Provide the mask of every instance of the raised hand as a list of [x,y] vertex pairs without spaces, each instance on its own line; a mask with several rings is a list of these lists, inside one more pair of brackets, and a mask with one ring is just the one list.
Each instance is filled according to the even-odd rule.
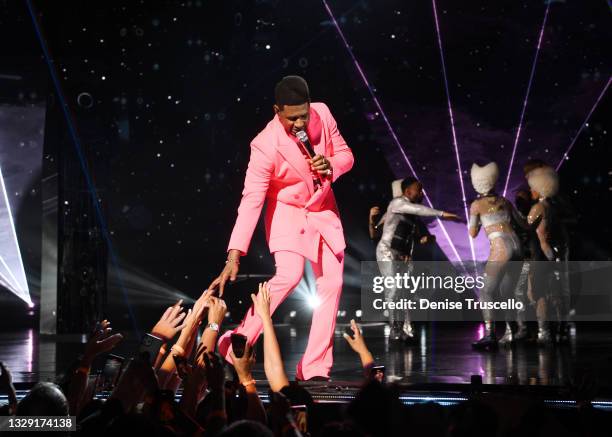
[[227,312],[227,308],[226,304],[224,300],[213,296],[211,296],[208,301],[208,323],[215,323],[221,325]]
[[350,322],[351,331],[352,329],[354,338],[344,332],[343,336],[350,346],[354,351],[360,354],[368,351],[366,344],[361,332],[360,328],[353,318]]
[[185,318],[184,328],[191,329],[195,329],[201,324],[204,312],[204,311],[210,303],[209,299],[212,293],[207,290],[194,304],[193,308],[189,309]]
[[224,390],[225,375],[223,367],[224,366],[222,358],[217,354],[213,352],[205,352],[203,357],[206,371],[206,376],[209,388],[213,391],[219,392]]
[[170,340],[180,331],[185,327],[185,323],[181,323],[187,314],[181,310],[182,298],[175,305],[168,307],[162,316],[153,328],[151,334],[156,336],[166,341]]
[[110,397],[118,399],[122,402],[125,413],[129,411],[142,400],[145,395],[151,395],[159,390],[159,384],[155,372],[148,361],[137,358],[129,361],[126,367],[112,393]]
[[251,294],[252,299],[255,311],[260,317],[263,320],[269,319],[271,317],[270,312],[270,292],[269,287],[267,282],[259,283],[259,290],[257,295]]
[[255,364],[255,351],[253,347],[247,342],[245,346],[245,350],[243,356],[239,358],[236,357],[233,351],[229,353],[240,382],[242,383],[253,380],[252,374],[251,370]]
[[100,324],[99,329],[96,330],[89,340],[86,346],[84,356],[84,360],[91,362],[98,355],[108,352],[114,348],[123,338],[122,334],[118,333],[116,334],[112,334],[112,329],[108,320],[103,320]]

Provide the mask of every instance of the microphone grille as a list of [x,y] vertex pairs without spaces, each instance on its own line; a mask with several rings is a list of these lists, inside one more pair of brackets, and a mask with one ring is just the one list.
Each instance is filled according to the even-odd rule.
[[304,142],[308,141],[308,137],[305,131],[301,130],[296,133],[296,137],[297,137],[299,141]]

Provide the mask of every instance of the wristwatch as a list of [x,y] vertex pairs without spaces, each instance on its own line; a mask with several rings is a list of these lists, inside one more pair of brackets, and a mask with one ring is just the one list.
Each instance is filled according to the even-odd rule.
[[205,327],[212,330],[216,332],[219,332],[219,325],[217,323],[213,322],[209,323],[207,323],[209,324]]

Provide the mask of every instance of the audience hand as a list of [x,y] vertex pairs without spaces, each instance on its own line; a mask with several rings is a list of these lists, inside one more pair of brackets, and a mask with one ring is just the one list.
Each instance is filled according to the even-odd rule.
[[244,355],[240,358],[236,357],[233,351],[230,354],[235,369],[239,379],[240,383],[251,381],[254,379],[252,375],[252,368],[255,363],[255,351],[253,347],[247,342],[245,348]]
[[259,291],[257,295],[251,294],[252,299],[255,311],[260,317],[263,320],[267,320],[271,318],[270,311],[270,292],[269,287],[267,282],[259,283]]
[[224,385],[225,377],[223,365],[223,361],[219,355],[213,352],[204,353],[204,360],[206,372],[206,377],[211,391],[219,392],[224,390]]
[[112,329],[108,320],[103,320],[100,324],[99,329],[97,329],[89,340],[86,346],[83,361],[89,364],[99,355],[111,351],[123,338],[122,334],[119,333],[111,335]]
[[111,398],[119,399],[122,402],[125,412],[129,412],[132,408],[142,400],[144,396],[153,394],[159,390],[159,384],[155,372],[147,360],[136,358],[130,360],[118,383],[111,394]]
[[352,349],[359,354],[361,354],[368,351],[366,344],[361,332],[360,328],[357,324],[353,318],[350,323],[354,338],[352,338],[346,333],[343,334],[343,336],[346,340]]
[[227,311],[227,307],[224,300],[216,297],[211,296],[208,301],[208,323],[215,323],[219,325],[224,321],[225,315]]
[[185,318],[184,329],[191,330],[195,330],[201,324],[204,312],[208,303],[208,298],[204,298],[206,294],[205,293],[195,302],[193,308],[189,309]]
[[185,317],[187,313],[180,311],[184,308],[181,307],[182,301],[181,298],[175,305],[168,307],[162,316],[153,328],[151,334],[156,336],[166,341],[170,340],[180,331],[185,327],[185,323],[180,323]]

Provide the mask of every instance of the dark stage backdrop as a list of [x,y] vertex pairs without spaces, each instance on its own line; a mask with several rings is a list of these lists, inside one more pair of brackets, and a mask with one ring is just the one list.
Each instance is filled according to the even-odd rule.
[[[341,305],[351,313],[358,307],[360,261],[373,259],[373,246],[367,235],[368,208],[390,201],[390,181],[410,174],[408,158],[436,207],[464,215],[460,176],[468,203],[474,196],[468,176],[472,162],[498,161],[502,191],[515,142],[516,155],[508,183],[508,196],[521,184],[522,164],[527,158],[540,158],[557,165],[610,80],[610,11],[606,2],[471,2],[437,1],[437,13],[456,138],[454,142],[432,2],[392,1],[329,1],[332,19],[322,2],[241,1],[199,2],[31,2],[53,62],[43,58],[26,2],[8,3],[2,15],[2,37],[14,43],[5,49],[3,67],[34,70],[40,87],[48,87],[49,93],[64,93],[77,125],[93,114],[101,120],[93,141],[90,132],[79,132],[84,153],[91,159],[105,160],[103,165],[92,166],[93,178],[109,233],[109,312],[120,323],[129,319],[123,296],[127,295],[141,326],[151,322],[150,310],[179,297],[196,297],[222,268],[249,156],[249,142],[272,116],[273,86],[285,74],[301,74],[309,81],[313,100],[327,102],[356,158],[354,169],[336,183],[335,190],[347,235],[346,288]],[[610,134],[610,98],[605,95],[578,136],[561,171],[563,189],[580,212],[581,224],[573,229],[574,259],[610,259],[610,222],[601,210],[611,201]],[[443,257],[472,259],[464,224],[448,225],[446,234],[433,223]],[[270,275],[274,268],[260,226],[240,270],[244,273]],[[525,99],[547,5],[548,12],[527,105]],[[242,281],[231,293],[245,298],[257,280]],[[478,259],[486,255],[486,241],[480,239],[474,249]],[[78,97],[91,95],[91,105],[78,106]],[[51,68],[59,79],[59,89],[48,80]],[[520,137],[515,138],[523,106],[525,110]],[[308,315],[301,302],[296,308]]]

